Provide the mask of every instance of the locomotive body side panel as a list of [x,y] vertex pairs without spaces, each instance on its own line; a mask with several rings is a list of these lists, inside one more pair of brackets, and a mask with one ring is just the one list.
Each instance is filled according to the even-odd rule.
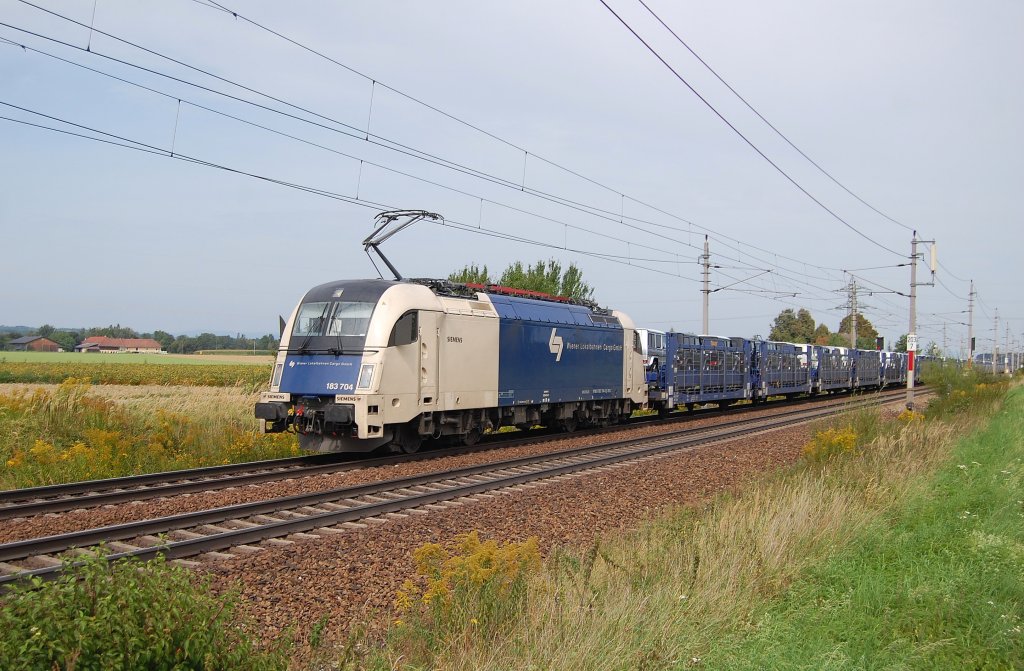
[[498,406],[498,356],[499,320],[493,312],[488,315],[474,314],[459,314],[450,312],[445,314],[440,329],[438,341],[439,357],[439,389],[438,410],[461,410],[475,408],[489,408]]
[[623,398],[624,364],[624,333],[616,318],[611,318],[599,325],[592,322],[589,309],[561,304],[544,304],[539,301],[492,295],[491,299],[500,316],[498,395],[498,404],[502,406],[555,403]]

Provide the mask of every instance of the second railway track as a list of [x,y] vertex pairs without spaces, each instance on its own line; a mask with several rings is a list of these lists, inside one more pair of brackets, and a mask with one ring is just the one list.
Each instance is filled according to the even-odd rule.
[[[581,431],[573,434],[557,433],[509,439],[496,438],[493,442],[472,447],[451,447],[409,455],[366,458],[361,455],[315,455],[158,473],[12,490],[0,491],[0,520],[55,513],[215,490],[366,468],[370,468],[412,461],[434,459],[476,451],[504,448],[539,441],[587,435],[592,431]],[[843,404],[850,401],[848,396],[827,399],[806,399],[780,406],[780,416],[793,412],[792,408],[807,404]],[[748,407],[732,411],[732,415],[771,408],[771,404]],[[696,415],[686,414],[674,419],[678,421],[700,417],[705,411],[697,411]],[[886,391],[879,396],[898,393]]]
[[[420,512],[433,504],[496,492],[528,483],[655,457],[665,453],[732,439],[749,434],[808,422],[847,410],[850,405],[792,409],[772,416],[732,420],[724,425],[683,430],[656,436],[630,439],[398,479],[224,507],[22,541],[0,544],[0,586],[32,575],[50,579],[59,573],[62,561],[55,555],[77,548],[78,553],[105,542],[111,559],[130,557],[148,559],[160,554],[172,560],[229,550],[236,554],[261,551],[254,543],[302,537],[312,531],[322,535],[345,531],[345,525],[398,513]],[[898,396],[880,394],[851,404],[857,406],[875,405],[898,400]]]

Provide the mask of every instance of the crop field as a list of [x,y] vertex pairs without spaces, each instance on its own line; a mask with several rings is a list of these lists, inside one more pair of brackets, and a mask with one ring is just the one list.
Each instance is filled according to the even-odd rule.
[[0,355],[0,383],[61,383],[71,378],[97,385],[174,385],[187,386],[238,387],[251,391],[260,389],[269,381],[273,359],[269,357],[237,356],[226,355],[220,356],[99,354],[5,352]]
[[146,354],[120,353],[116,354],[56,352],[16,352],[10,351],[0,352],[0,365],[7,363],[82,363],[123,365],[128,364],[199,365],[211,365],[217,363],[231,363],[253,365],[268,365],[274,362],[274,356],[269,354],[254,355],[237,350],[224,351],[212,351],[196,354]]

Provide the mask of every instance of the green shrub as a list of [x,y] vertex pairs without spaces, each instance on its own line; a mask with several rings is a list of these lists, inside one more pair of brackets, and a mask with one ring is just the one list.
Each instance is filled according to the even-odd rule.
[[1004,376],[995,376],[977,366],[961,370],[951,367],[932,366],[924,370],[923,381],[936,392],[936,397],[930,400],[926,412],[927,417],[951,417],[963,413],[976,404],[985,404],[994,402],[1005,394],[1009,385],[1009,379]]
[[0,668],[9,671],[48,669],[84,671],[109,671],[113,669],[255,669],[284,669],[287,663],[282,649],[260,651],[233,619],[238,596],[230,594],[218,598],[211,593],[208,579],[198,580],[186,569],[166,564],[162,558],[145,563],[134,560],[108,561],[102,556],[88,555],[74,559],[82,564],[74,566],[66,559],[62,577],[49,583],[38,579],[19,585],[0,598]]

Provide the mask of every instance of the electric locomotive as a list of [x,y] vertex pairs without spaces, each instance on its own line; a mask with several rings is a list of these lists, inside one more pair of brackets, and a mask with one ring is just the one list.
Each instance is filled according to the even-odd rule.
[[365,452],[381,448],[407,453],[415,452],[425,439],[445,436],[473,445],[484,432],[504,426],[558,426],[569,432],[579,426],[600,426],[625,419],[647,400],[642,347],[632,320],[623,313],[544,294],[492,286],[457,284],[441,280],[370,280],[335,281],[308,290],[285,324],[269,392],[264,392],[254,410],[264,432],[295,431],[302,449],[326,452]]

